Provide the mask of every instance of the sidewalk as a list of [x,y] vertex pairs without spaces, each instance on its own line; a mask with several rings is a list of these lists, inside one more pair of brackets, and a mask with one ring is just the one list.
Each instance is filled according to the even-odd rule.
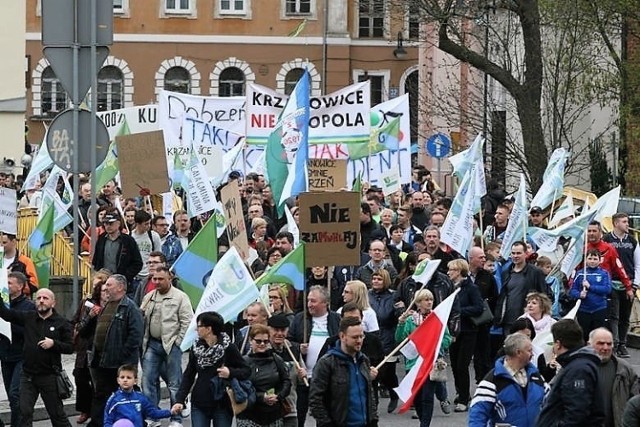
[[[10,408],[6,392],[3,385],[0,385],[0,418],[4,423],[8,425],[10,421]],[[62,364],[70,379],[75,382],[73,374],[75,359],[75,354],[70,355],[62,355]],[[75,389],[74,395],[68,399],[64,401],[64,405],[65,411],[69,417],[72,425],[76,425],[74,419],[70,419],[78,414],[75,408]],[[35,408],[33,421],[48,420],[48,415],[45,408],[42,399],[38,398]],[[164,399],[168,398],[168,391],[163,381],[161,381],[161,398]],[[183,371],[188,361],[188,353],[183,354]],[[138,383],[139,385],[142,379],[139,376]]]

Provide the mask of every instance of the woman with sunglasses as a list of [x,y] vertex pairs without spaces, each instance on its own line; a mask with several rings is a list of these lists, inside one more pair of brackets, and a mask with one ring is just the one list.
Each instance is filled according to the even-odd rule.
[[280,356],[274,354],[270,347],[269,331],[268,327],[260,324],[254,324],[250,331],[251,353],[244,357],[251,369],[251,375],[250,379],[256,391],[256,403],[239,414],[237,420],[237,427],[284,427],[284,403],[291,390],[291,380],[286,365]]

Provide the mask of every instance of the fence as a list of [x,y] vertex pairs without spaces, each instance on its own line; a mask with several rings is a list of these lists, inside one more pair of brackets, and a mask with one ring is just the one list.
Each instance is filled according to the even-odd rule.
[[[54,235],[50,273],[51,276],[73,276],[74,253],[72,239],[64,236],[62,232],[59,232]],[[19,251],[27,256],[31,255],[28,243],[28,239],[34,229],[35,229],[38,217],[36,209],[27,208],[18,210],[18,231],[17,238]],[[78,276],[84,278],[83,295],[89,295],[92,290],[91,273],[92,269],[88,256],[78,256],[79,262]]]

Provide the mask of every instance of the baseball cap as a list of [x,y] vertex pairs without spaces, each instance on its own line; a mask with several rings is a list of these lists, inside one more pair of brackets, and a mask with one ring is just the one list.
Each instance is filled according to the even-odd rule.
[[119,216],[116,216],[118,215],[111,213],[109,213],[105,215],[102,222],[105,223],[112,223],[120,220]]
[[541,208],[539,206],[535,206],[530,209],[530,213],[541,213],[543,212]]

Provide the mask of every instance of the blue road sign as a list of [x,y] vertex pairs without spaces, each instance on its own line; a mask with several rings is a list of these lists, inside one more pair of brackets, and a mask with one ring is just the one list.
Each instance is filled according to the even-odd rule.
[[425,148],[429,155],[435,158],[441,158],[449,156],[451,149],[451,141],[448,136],[442,133],[436,133],[427,139]]

